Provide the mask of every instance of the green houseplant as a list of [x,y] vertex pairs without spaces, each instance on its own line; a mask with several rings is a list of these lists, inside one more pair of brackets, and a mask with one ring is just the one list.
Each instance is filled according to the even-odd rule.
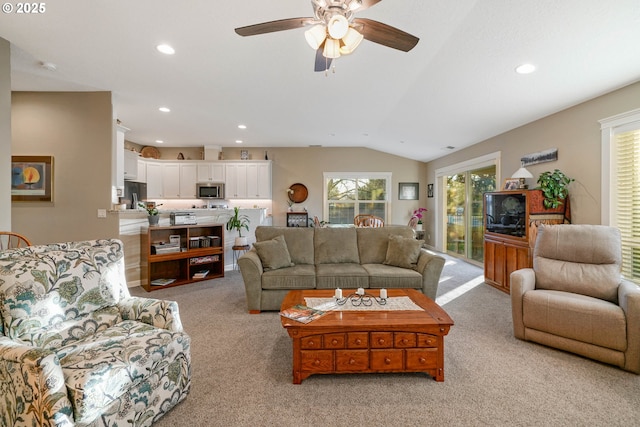
[[238,207],[234,207],[234,214],[231,216],[226,224],[226,230],[230,231],[237,230],[238,236],[235,240],[235,246],[243,246],[247,245],[247,238],[242,236],[242,229],[249,231],[249,226],[250,220],[248,216],[244,214],[240,215]]
[[536,189],[541,190],[544,197],[543,204],[546,209],[553,209],[557,208],[564,203],[563,201],[568,195],[567,186],[575,179],[567,177],[564,173],[557,169],[552,172],[550,171],[543,172],[539,177],[537,181],[539,185]]

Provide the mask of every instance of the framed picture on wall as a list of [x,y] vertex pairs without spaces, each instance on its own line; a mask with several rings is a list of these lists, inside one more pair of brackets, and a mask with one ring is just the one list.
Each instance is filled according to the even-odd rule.
[[11,201],[42,202],[53,202],[53,156],[12,156],[11,171]]
[[398,198],[400,200],[418,200],[419,196],[419,183],[399,183],[399,187]]
[[434,196],[433,192],[433,188],[434,184],[428,184],[427,189],[427,197],[429,198],[433,198]]

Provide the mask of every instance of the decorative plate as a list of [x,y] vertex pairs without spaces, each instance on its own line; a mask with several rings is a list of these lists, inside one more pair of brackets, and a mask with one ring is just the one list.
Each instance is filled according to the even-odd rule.
[[141,149],[141,156],[145,158],[159,159],[160,158],[160,154],[159,150],[155,147],[151,146],[146,146]]
[[303,184],[299,183],[295,183],[288,188],[294,192],[289,192],[289,198],[292,202],[297,203],[301,203],[306,200],[308,196],[308,192],[307,187]]

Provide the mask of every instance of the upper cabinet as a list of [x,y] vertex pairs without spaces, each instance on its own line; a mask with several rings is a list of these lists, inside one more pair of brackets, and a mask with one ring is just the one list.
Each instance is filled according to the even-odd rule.
[[197,163],[197,182],[206,182],[225,183],[225,165],[222,163],[216,163],[209,162],[205,163]]
[[136,152],[128,150],[124,150],[124,180],[135,180],[138,175],[138,162],[139,154]]
[[257,163],[247,164],[247,178],[246,182],[247,186],[247,197],[249,198],[266,199],[271,198],[272,194],[271,187],[271,162],[265,162],[263,163]]

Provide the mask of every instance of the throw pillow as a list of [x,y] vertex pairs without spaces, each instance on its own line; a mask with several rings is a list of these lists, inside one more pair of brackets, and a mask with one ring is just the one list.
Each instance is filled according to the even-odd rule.
[[418,240],[411,238],[394,235],[390,235],[387,249],[386,258],[383,264],[406,268],[410,268],[414,267],[418,260],[421,248],[425,240]]
[[253,244],[261,260],[264,270],[274,270],[282,268],[294,266],[294,262],[293,264],[283,235],[279,235],[273,239],[255,243]]

